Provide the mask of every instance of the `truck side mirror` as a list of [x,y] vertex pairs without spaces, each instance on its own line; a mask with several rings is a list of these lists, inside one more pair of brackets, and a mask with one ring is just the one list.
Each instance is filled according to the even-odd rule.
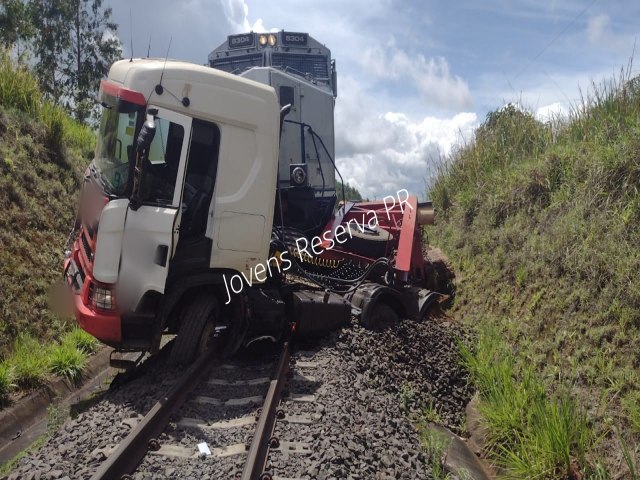
[[149,109],[147,113],[147,118],[140,131],[136,141],[136,157],[134,169],[132,194],[131,194],[129,206],[134,211],[140,207],[141,203],[139,193],[144,161],[145,157],[148,157],[150,146],[155,136],[156,130],[154,116],[158,114],[158,109]]
[[138,153],[147,152],[152,142],[156,132],[156,128],[154,118],[152,115],[147,115],[147,118],[141,129],[136,142]]

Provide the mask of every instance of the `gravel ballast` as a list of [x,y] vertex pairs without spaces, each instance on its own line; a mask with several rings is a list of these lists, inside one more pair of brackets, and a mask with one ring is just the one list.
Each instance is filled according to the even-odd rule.
[[[428,407],[436,412],[443,425],[455,431],[459,428],[470,394],[465,371],[459,367],[456,342],[461,328],[443,319],[429,318],[422,322],[405,320],[380,331],[368,331],[355,324],[315,342],[298,342],[292,355],[299,363],[312,362],[312,367],[292,365],[295,374],[290,381],[289,392],[314,394],[316,400],[311,403],[284,401],[282,407],[287,415],[306,414],[315,420],[309,424],[295,424],[278,421],[275,433],[283,442],[303,442],[312,448],[308,455],[289,454],[278,451],[270,453],[271,473],[279,477],[328,479],[335,478],[391,478],[424,479],[433,478],[417,432],[407,414]],[[167,370],[159,359],[157,365],[141,377],[109,393],[89,410],[70,420],[38,451],[21,459],[8,478],[89,478],[108,453],[129,431],[167,390],[180,372]],[[155,456],[145,458],[134,478],[231,478],[242,466],[244,455],[222,458],[202,457],[190,459]],[[204,440],[211,448],[245,440],[253,429],[247,426],[206,433],[206,437],[196,430],[179,428],[172,422],[160,441],[192,448]],[[183,415],[204,417],[200,404],[196,407],[187,403]],[[231,375],[252,378],[246,366]],[[230,412],[206,417],[210,421],[231,416]],[[217,392],[208,385],[199,392],[214,396]],[[256,406],[238,410],[238,416],[250,414]],[[236,396],[227,385],[223,397]],[[299,376],[313,376],[313,382]]]

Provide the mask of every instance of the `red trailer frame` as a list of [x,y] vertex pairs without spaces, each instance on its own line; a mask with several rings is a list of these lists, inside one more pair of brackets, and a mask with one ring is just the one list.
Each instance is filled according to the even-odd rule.
[[409,196],[406,201],[390,206],[383,202],[348,202],[339,208],[322,233],[323,242],[321,246],[325,249],[318,257],[335,260],[356,260],[361,263],[369,264],[376,260],[358,255],[342,247],[336,242],[334,248],[327,249],[335,235],[337,229],[341,224],[344,229],[352,228],[353,222],[363,225],[368,225],[374,219],[377,226],[393,235],[393,239],[388,245],[387,256],[395,250],[395,254],[392,258],[398,279],[404,282],[408,282],[410,278],[414,280],[421,280],[425,279],[424,264],[422,230],[417,222],[419,205],[416,196]]

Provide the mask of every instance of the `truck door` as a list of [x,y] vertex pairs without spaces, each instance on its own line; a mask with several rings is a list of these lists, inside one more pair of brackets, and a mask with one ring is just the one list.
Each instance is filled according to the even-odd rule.
[[169,262],[175,251],[182,214],[181,201],[184,172],[189,145],[192,118],[166,109],[150,106],[159,109],[155,119],[156,132],[149,150],[149,161],[145,163],[140,183],[140,198],[142,205],[136,210],[128,209],[126,218],[120,267],[118,300],[119,308],[135,309],[144,293],[151,290],[164,294]]

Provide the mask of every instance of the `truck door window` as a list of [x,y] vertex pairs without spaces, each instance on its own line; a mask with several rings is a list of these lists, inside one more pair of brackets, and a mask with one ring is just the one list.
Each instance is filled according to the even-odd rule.
[[144,168],[140,190],[140,195],[142,202],[147,204],[170,205],[173,200],[181,153],[184,136],[184,127],[162,118],[155,118],[156,133],[150,147],[148,161]]
[[210,205],[217,172],[220,135],[219,129],[215,124],[194,118],[192,125],[191,143],[189,149],[183,197],[183,214],[181,228],[181,236],[194,237],[204,235],[206,227],[208,210]]

